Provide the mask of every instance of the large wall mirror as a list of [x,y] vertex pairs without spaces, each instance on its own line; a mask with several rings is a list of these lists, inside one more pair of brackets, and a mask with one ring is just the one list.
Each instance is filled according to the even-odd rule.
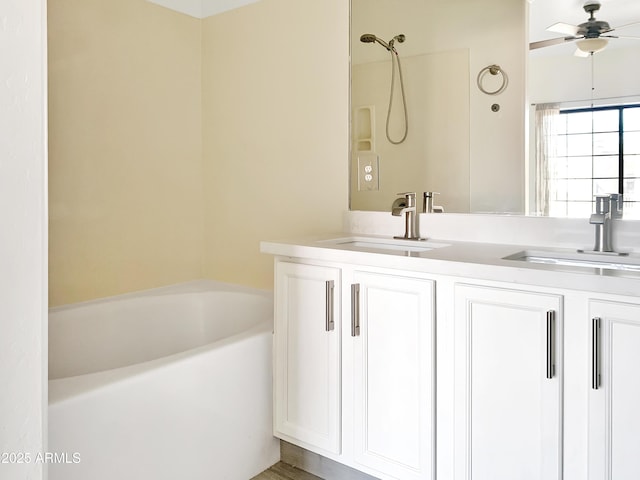
[[[577,26],[588,21],[590,13],[583,10],[584,0],[450,0],[446,2],[429,0],[375,0],[352,0],[351,37],[352,66],[351,103],[352,124],[350,206],[354,210],[389,211],[397,193],[415,190],[420,198],[424,191],[440,192],[433,203],[450,213],[487,213],[587,217],[591,211],[593,195],[625,191],[625,218],[640,218],[640,148],[640,99],[639,67],[640,39],[607,38],[606,48],[591,55],[575,56],[578,40],[559,41],[569,35],[546,29],[556,23]],[[617,36],[640,37],[640,16],[640,3],[635,0],[604,0],[594,17],[609,23]],[[624,153],[613,150],[619,145],[616,135],[624,137]],[[529,43],[545,41],[544,47],[529,50]],[[621,128],[619,120],[624,119],[624,133],[614,133]],[[488,67],[499,65],[498,73]],[[608,107],[630,106],[622,110]]]

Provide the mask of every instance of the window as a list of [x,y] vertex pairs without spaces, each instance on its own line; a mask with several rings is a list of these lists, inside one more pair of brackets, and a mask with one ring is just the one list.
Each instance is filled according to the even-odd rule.
[[640,105],[621,106],[566,110],[561,110],[558,116],[555,131],[549,140],[553,144],[551,149],[554,153],[548,160],[549,216],[587,217],[592,213],[594,195],[614,193],[622,193],[624,197],[624,218],[640,219]]

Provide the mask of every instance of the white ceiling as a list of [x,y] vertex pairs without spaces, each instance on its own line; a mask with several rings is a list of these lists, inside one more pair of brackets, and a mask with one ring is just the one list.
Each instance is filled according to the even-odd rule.
[[152,3],[198,18],[204,18],[249,4],[259,0],[146,0]]
[[[561,22],[576,25],[588,21],[589,15],[583,10],[584,0],[530,0],[529,25],[529,38],[531,42],[560,37],[564,35],[546,31],[546,28],[556,23]],[[636,22],[640,22],[640,0],[600,0],[601,8],[595,15],[596,19],[608,22],[610,26],[614,28]],[[575,42],[566,42],[568,43],[543,48],[531,51],[531,55],[572,55],[575,50]],[[640,47],[640,40],[616,39],[611,39],[607,48]],[[640,24],[614,31],[612,35],[623,35],[640,37]]]

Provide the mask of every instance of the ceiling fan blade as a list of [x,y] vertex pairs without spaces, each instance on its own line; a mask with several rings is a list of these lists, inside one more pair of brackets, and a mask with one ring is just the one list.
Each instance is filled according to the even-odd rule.
[[612,38],[628,39],[639,40],[640,40],[640,37],[632,36],[612,36]]
[[548,27],[546,30],[557,33],[561,33],[569,36],[573,36],[577,35],[579,28],[578,26],[572,25],[565,23],[559,22]]
[[551,39],[534,42],[531,42],[529,46],[531,51],[532,50],[560,44],[575,40],[580,37],[559,37],[557,38]]
[[633,26],[638,25],[640,24],[640,21],[637,21],[627,24],[615,27],[613,30],[618,30],[624,28]]

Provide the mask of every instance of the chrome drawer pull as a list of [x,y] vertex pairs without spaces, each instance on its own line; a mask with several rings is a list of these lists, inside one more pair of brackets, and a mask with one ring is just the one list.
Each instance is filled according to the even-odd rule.
[[325,328],[327,332],[334,330],[335,326],[334,319],[334,280],[327,280],[325,287],[326,287],[325,292],[326,321]]
[[546,379],[552,379],[555,374],[555,311],[549,310],[546,315],[547,329],[547,341],[546,364]]
[[597,390],[600,386],[600,382],[601,378],[600,373],[600,333],[601,319],[595,316],[592,320],[592,389]]
[[360,285],[358,284],[352,284],[351,287],[351,336],[355,337],[360,335],[360,307],[359,303]]

